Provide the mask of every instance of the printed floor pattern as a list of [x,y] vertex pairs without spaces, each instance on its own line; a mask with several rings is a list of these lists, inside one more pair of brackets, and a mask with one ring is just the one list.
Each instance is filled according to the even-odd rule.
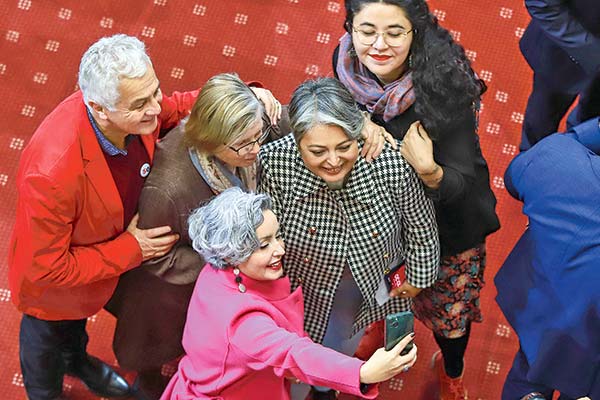
[[[5,238],[0,244],[0,362],[0,395],[5,400],[26,399],[18,358],[18,328],[20,316],[11,303],[7,280],[6,256],[16,200],[15,179],[20,153],[39,123],[64,98],[76,89],[76,76],[80,58],[85,49],[99,37],[122,32],[140,37],[147,45],[164,93],[197,88],[215,73],[235,71],[245,80],[259,80],[286,104],[294,88],[304,79],[331,74],[331,53],[341,35],[344,9],[343,0],[114,0],[92,1],[68,0],[3,0],[0,4],[0,98],[5,99],[0,111],[0,236]],[[484,323],[475,325],[466,359],[465,378],[472,400],[495,400],[500,398],[501,386],[510,366],[517,344],[516,338],[494,301],[493,275],[526,225],[518,204],[506,193],[502,177],[507,165],[516,153],[526,99],[531,83],[531,72],[519,53],[518,42],[529,20],[522,0],[430,0],[430,7],[441,22],[465,48],[476,70],[490,87],[483,100],[479,133],[484,154],[490,166],[491,179],[503,228],[488,239],[487,286],[483,294]],[[434,399],[436,381],[428,362],[436,348],[429,332],[418,325],[416,342],[419,346],[419,362],[408,372],[383,384],[381,399]],[[115,320],[104,311],[89,320],[90,352],[116,365],[110,346]],[[95,399],[78,381],[65,377],[65,393],[72,399]]]

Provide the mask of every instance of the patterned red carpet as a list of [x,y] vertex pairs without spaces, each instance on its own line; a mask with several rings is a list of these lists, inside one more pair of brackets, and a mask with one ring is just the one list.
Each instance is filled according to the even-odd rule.
[[[0,98],[4,98],[0,113],[0,236],[6,239],[0,243],[0,398],[8,400],[25,398],[18,360],[18,327],[20,316],[11,303],[7,280],[6,254],[16,198],[14,182],[21,150],[45,115],[75,88],[78,65],[83,51],[99,37],[121,32],[139,36],[147,44],[164,92],[196,88],[217,72],[237,71],[244,80],[261,80],[283,103],[287,102],[294,87],[306,78],[331,74],[330,55],[342,33],[343,0],[114,0],[92,1],[70,0],[1,0],[0,5]],[[503,172],[516,151],[526,97],[530,87],[531,73],[519,54],[517,42],[529,20],[521,0],[431,0],[430,5],[440,20],[467,50],[476,70],[489,86],[481,116],[480,133],[483,150],[489,163],[503,228],[488,240],[487,287],[483,294],[484,323],[475,325],[466,359],[466,380],[472,400],[497,400],[516,348],[516,339],[494,302],[495,290],[492,280],[500,264],[524,228],[519,205],[508,197],[503,184]],[[430,333],[419,325],[416,340],[419,346],[419,362],[410,372],[382,385],[382,399],[434,399],[435,379],[428,362],[435,349]],[[110,362],[117,363],[110,349],[114,320],[103,312],[91,318],[88,325],[91,352]],[[65,378],[65,391],[71,399],[94,399],[77,381]]]

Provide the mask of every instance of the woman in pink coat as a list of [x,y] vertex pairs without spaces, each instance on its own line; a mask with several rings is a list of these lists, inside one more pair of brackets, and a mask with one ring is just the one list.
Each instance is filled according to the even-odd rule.
[[371,399],[379,394],[375,383],[386,380],[411,367],[416,362],[416,345],[406,356],[400,356],[400,352],[412,339],[412,334],[388,352],[381,348],[366,362],[339,353],[312,342],[303,331],[303,299],[301,287],[290,294],[290,280],[283,275],[282,258],[285,252],[279,232],[279,226],[268,196],[246,193],[237,187],[225,191],[205,206],[194,211],[189,219],[189,233],[195,250],[200,253],[212,268],[204,268],[198,278],[190,304],[183,339],[186,354],[160,400],[212,399],[216,400],[289,399],[289,379],[296,379],[314,385],[324,385],[341,391]]

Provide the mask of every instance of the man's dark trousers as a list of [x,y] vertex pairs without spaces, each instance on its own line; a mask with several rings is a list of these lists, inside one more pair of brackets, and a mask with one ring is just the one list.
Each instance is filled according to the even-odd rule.
[[69,364],[87,358],[86,349],[88,341],[88,336],[85,330],[87,319],[52,321],[43,320],[24,314],[21,322],[20,333],[20,360],[24,383],[27,394],[30,400],[47,400],[56,398],[62,393],[63,377]]

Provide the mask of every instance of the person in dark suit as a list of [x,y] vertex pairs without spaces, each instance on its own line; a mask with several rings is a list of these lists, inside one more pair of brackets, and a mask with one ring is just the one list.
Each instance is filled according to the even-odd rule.
[[552,399],[555,389],[561,392],[560,400],[574,399],[586,396],[592,399],[600,399],[600,267],[600,209],[598,201],[600,197],[600,136],[599,117],[575,126],[569,133],[551,135],[514,159],[505,173],[505,184],[511,195],[524,203],[523,210],[529,220],[528,227],[504,263],[495,278],[498,295],[496,299],[505,316],[519,337],[520,347],[503,388],[502,400]]
[[560,122],[579,94],[578,107],[570,114],[567,123],[570,127],[597,115],[600,110],[600,91],[592,89],[600,84],[600,8],[596,0],[525,0],[525,5],[532,18],[520,42],[521,51],[534,73],[533,88],[529,98],[524,118],[520,150],[525,151],[543,138],[557,131]]

